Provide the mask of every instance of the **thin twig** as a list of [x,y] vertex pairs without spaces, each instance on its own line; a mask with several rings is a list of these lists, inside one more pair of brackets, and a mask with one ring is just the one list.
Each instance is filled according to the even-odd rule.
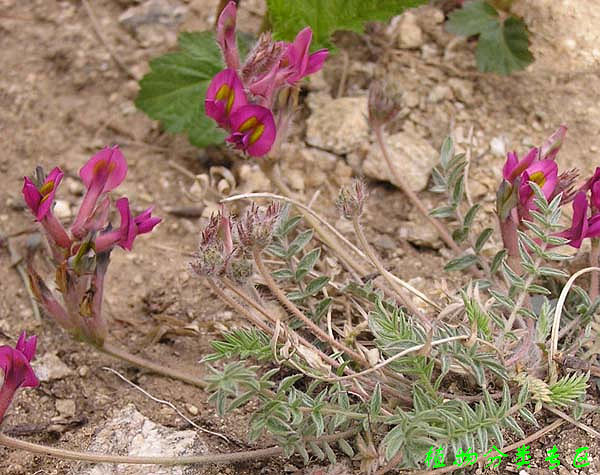
[[390,171],[394,177],[395,181],[400,187],[402,191],[416,207],[422,215],[437,231],[440,237],[446,244],[450,248],[458,255],[462,254],[462,251],[439,220],[431,216],[422,202],[413,190],[409,187],[404,178],[400,174],[396,168],[389,153],[383,134],[383,128],[379,126],[374,129],[377,141]]
[[103,347],[95,347],[100,351],[106,354],[122,360],[134,365],[165,376],[185,382],[203,389],[208,385],[201,379],[192,375],[187,372],[177,369],[168,367],[163,364],[155,363],[137,355],[132,354],[125,350],[114,345],[109,342],[104,342]]
[[[424,344],[419,344],[402,351],[391,357],[366,370],[351,375],[325,379],[329,382],[335,382],[349,379],[363,376],[379,370],[396,360],[413,352],[419,351],[427,345]],[[472,337],[469,335],[460,335],[456,336],[453,336],[430,342],[428,347],[431,347],[454,341],[463,340],[467,340]]]
[[117,55],[113,48],[112,48],[104,37],[100,28],[94,12],[89,4],[87,0],[82,0],[82,3],[91,22],[94,31],[99,40],[103,45],[106,49],[111,57],[120,69],[133,79],[138,80],[139,78],[135,76],[131,70],[125,65]]
[[592,428],[576,420],[572,417],[562,411],[551,406],[547,404],[543,404],[544,408],[549,411],[560,417],[566,421],[583,430],[592,436],[600,438],[600,433]]
[[[364,253],[364,252],[343,236],[339,231],[313,210],[295,199],[284,196],[271,193],[248,193],[231,196],[220,201],[225,202],[253,198],[268,198],[291,203],[311,215],[332,232],[366,262],[372,265],[371,261]],[[389,277],[404,287],[412,293],[437,310],[441,310],[440,306],[430,299],[424,294],[399,278],[391,273]],[[333,249],[334,252],[340,248]]]
[[[228,464],[278,456],[284,453],[283,448],[278,446],[262,449],[221,454],[214,454],[195,456],[123,456],[75,451],[41,445],[13,438],[0,433],[0,445],[17,450],[22,450],[33,453],[55,457],[61,459],[100,463],[127,464],[148,465],[146,464],[173,466],[178,465],[187,465]],[[358,432],[358,427],[340,433],[316,437],[306,437],[305,442],[334,442],[341,439],[347,439]]]
[[369,366],[368,362],[362,355],[335,339],[331,339],[327,333],[320,328],[311,320],[303,314],[293,302],[291,302],[282,290],[278,286],[264,265],[260,251],[253,251],[254,260],[261,275],[266,284],[274,295],[281,303],[285,307],[304,323],[309,330],[318,338],[322,341],[330,344],[334,347],[343,352],[362,365]]
[[552,329],[550,343],[550,348],[548,352],[549,383],[554,384],[557,380],[558,375],[556,365],[554,359],[558,349],[558,338],[563,307],[569,292],[576,279],[582,275],[589,272],[600,272],[600,267],[588,267],[578,271],[571,276],[562,290],[556,305],[552,326]]
[[365,252],[369,257],[371,262],[377,269],[388,283],[394,290],[404,305],[410,309],[412,313],[416,315],[426,327],[427,329],[431,328],[431,323],[421,310],[416,307],[416,306],[405,293],[404,289],[399,286],[394,279],[391,278],[391,273],[387,271],[369,244],[364,234],[358,217],[354,217],[352,221],[356,235]]
[[117,371],[109,367],[102,367],[103,370],[110,371],[122,380],[143,394],[150,399],[157,403],[169,406],[172,409],[183,419],[188,423],[198,430],[221,438],[228,443],[231,441],[224,435],[220,433],[211,431],[200,426],[195,423],[181,412],[174,404],[169,401],[157,398],[145,390],[128,379]]
[[[35,320],[39,323],[41,323],[42,319],[37,301],[31,287],[30,281],[27,273],[23,265],[23,258],[16,249],[13,242],[10,238],[6,238],[7,246],[11,261],[11,265],[15,268],[21,279],[28,295]],[[0,241],[2,240],[3,236],[0,232]]]

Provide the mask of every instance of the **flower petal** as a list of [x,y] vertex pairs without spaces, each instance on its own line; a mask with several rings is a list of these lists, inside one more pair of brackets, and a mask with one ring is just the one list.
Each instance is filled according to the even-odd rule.
[[232,134],[227,140],[231,143],[235,144],[237,148],[245,150],[250,156],[263,156],[269,151],[275,141],[276,133],[275,121],[272,112],[268,109],[264,107],[256,105],[246,105],[237,110],[231,117],[231,124]]
[[217,22],[216,40],[222,50],[226,65],[234,70],[239,68],[239,53],[237,49],[235,34],[236,24],[236,15],[237,9],[235,1],[230,1],[222,11]]
[[120,246],[127,250],[132,250],[132,246],[136,235],[136,230],[132,215],[130,210],[128,198],[124,197],[116,200],[116,206],[119,211],[121,219],[119,232],[121,236],[119,243]]
[[308,63],[305,71],[305,75],[309,75],[319,71],[322,68],[325,61],[328,56],[329,52],[327,49],[322,49],[317,51],[309,56]]
[[92,157],[80,170],[79,175],[87,188],[98,187],[101,189],[100,194],[111,191],[121,184],[125,178],[127,173],[127,165],[125,159],[118,146],[114,146],[105,148]]
[[223,128],[229,128],[229,123],[230,117],[235,111],[248,102],[245,94],[243,84],[234,69],[225,69],[214,76],[207,90],[205,101],[205,109],[206,115],[212,118]]

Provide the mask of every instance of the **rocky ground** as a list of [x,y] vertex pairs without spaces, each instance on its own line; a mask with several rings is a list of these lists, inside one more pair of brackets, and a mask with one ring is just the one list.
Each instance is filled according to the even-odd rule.
[[[40,164],[49,169],[57,164],[67,173],[56,210],[62,220],[71,218],[83,190],[76,179],[79,168],[94,151],[109,143],[120,143],[131,169],[122,189],[138,211],[152,205],[165,222],[152,234],[139,239],[133,252],[113,252],[106,297],[112,337],[133,350],[166,364],[183,364],[200,376],[206,369],[196,362],[209,351],[209,341],[240,321],[186,271],[187,253],[195,250],[201,221],[215,208],[217,197],[204,189],[207,181],[220,193],[263,191],[270,185],[255,163],[233,159],[216,150],[194,150],[183,137],[169,136],[134,107],[137,81],[148,69],[148,60],[173,48],[179,31],[209,29],[213,24],[217,0],[100,0],[91,3],[93,15],[79,2],[44,0],[0,0],[0,124],[2,148],[0,167],[4,183],[0,190],[0,231],[9,236],[34,227],[20,196],[21,179]],[[577,166],[585,177],[599,164],[600,84],[598,76],[600,17],[595,0],[564,1],[515,1],[530,30],[535,63],[524,72],[506,78],[476,72],[473,43],[443,32],[443,13],[429,6],[396,18],[389,25],[371,26],[367,35],[339,34],[340,52],[307,84],[303,109],[281,159],[288,185],[344,230],[345,223],[337,220],[332,203],[339,186],[358,174],[368,177],[372,193],[365,219],[367,233],[389,268],[427,293],[442,286],[440,270],[447,256],[440,242],[392,184],[366,123],[366,90],[373,77],[384,77],[402,89],[405,107],[389,131],[388,141],[402,172],[432,207],[440,198],[426,191],[435,156],[446,134],[452,133],[459,148],[473,147],[470,194],[485,207],[482,221],[495,222],[491,212],[506,150],[522,151],[541,140],[563,122],[570,130],[558,160],[562,171]],[[2,427],[6,432],[50,445],[116,453],[199,453],[246,450],[246,413],[242,410],[224,420],[216,416],[202,391],[124,365],[69,339],[46,318],[38,322],[7,250],[0,251],[0,345],[14,340],[23,329],[39,334],[38,370],[43,382],[39,390],[22,392]],[[8,474],[261,474],[302,473],[301,461],[280,459],[222,467],[169,469],[93,466],[46,459],[0,448],[0,472]],[[545,449],[556,443],[564,465],[557,473],[600,474],[600,446],[579,429],[569,427],[533,443],[534,466],[545,467]],[[113,368],[160,399],[171,401],[199,426],[225,434],[231,442],[197,431],[170,408],[149,399],[105,368]],[[245,0],[238,21],[244,30],[257,32],[265,6],[261,0]],[[586,469],[568,471],[576,447],[590,446],[594,464]],[[24,238],[11,239],[17,251],[22,250]],[[583,422],[600,427],[598,414]],[[530,468],[527,474],[549,473],[543,469]],[[336,473],[351,473],[351,468],[336,467]],[[105,40],[99,41],[92,21]],[[520,472],[509,464],[507,472]]]

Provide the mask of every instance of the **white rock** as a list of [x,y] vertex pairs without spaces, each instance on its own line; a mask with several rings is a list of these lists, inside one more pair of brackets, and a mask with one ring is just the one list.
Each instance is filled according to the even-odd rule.
[[55,402],[55,406],[57,411],[62,417],[67,418],[71,418],[75,416],[76,410],[76,404],[74,400],[70,399],[57,399]]
[[[389,153],[397,171],[413,191],[423,191],[426,187],[433,167],[438,163],[438,153],[427,141],[410,132],[404,131],[384,138],[388,147]],[[378,145],[374,143],[370,149],[363,166],[363,172],[366,176],[380,180],[388,181],[399,186],[394,177],[391,173]]]
[[432,103],[438,103],[444,100],[449,100],[453,99],[454,95],[451,88],[445,84],[438,84],[431,89],[428,96],[428,101]]
[[499,136],[493,138],[490,142],[490,149],[493,155],[499,157],[506,157],[506,142],[505,137]]
[[[207,452],[207,446],[195,447],[196,432],[191,430],[178,431],[155,423],[137,411],[134,404],[130,404],[123,409],[117,412],[113,418],[103,423],[102,428],[95,435],[88,449],[93,452],[115,453],[131,455],[157,456],[161,455],[170,456],[191,455],[192,449],[196,453]],[[146,465],[116,465],[98,464],[77,473],[84,475],[184,475],[184,467],[170,467]]]
[[66,219],[70,218],[72,214],[71,212],[70,205],[67,201],[63,200],[56,200],[53,210],[53,214],[59,219]]
[[64,378],[73,374],[73,371],[59,358],[55,352],[50,353],[46,353],[35,360],[32,365],[39,380],[45,382]]
[[369,126],[367,120],[367,97],[345,97],[334,99],[321,97],[317,100],[308,101],[313,112],[307,121],[306,140],[308,144],[339,154],[345,154],[354,150],[362,143],[368,141],[369,133]]
[[457,78],[450,78],[447,82],[456,97],[465,104],[469,104],[473,102],[474,96],[474,86],[473,82]]
[[407,12],[402,15],[398,25],[398,46],[403,49],[410,49],[422,47],[424,40],[423,33],[417,21],[417,17],[411,12]]

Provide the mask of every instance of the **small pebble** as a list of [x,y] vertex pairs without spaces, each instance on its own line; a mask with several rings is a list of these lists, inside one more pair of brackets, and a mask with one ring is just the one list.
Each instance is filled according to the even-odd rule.
[[59,219],[67,219],[71,217],[71,211],[70,206],[68,202],[64,200],[57,200],[53,209],[54,215]]
[[79,376],[84,378],[88,376],[90,372],[90,368],[88,366],[84,365],[79,368],[78,371]]
[[190,414],[193,416],[197,416],[199,413],[199,409],[195,406],[191,404],[186,404],[185,407],[189,414]]

